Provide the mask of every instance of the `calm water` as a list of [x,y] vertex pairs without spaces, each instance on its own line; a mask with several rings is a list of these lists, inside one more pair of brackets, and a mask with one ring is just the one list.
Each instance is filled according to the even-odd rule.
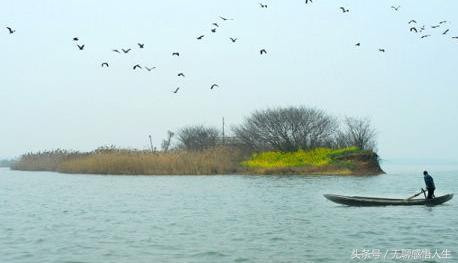
[[[251,176],[165,176],[152,177],[72,175],[42,172],[18,172],[0,168],[0,262],[229,262],[359,262],[351,259],[353,249],[379,249],[383,252],[393,249],[447,249],[452,251],[452,259],[430,262],[458,262],[458,213],[456,197],[447,204],[431,208],[421,206],[408,207],[356,208],[334,204],[321,197],[325,193],[334,193],[405,198],[417,192],[423,185],[421,166],[387,164],[383,167],[389,174],[375,177]],[[458,189],[458,166],[430,166],[438,188],[436,195],[454,192]],[[379,259],[364,262],[383,262]]]

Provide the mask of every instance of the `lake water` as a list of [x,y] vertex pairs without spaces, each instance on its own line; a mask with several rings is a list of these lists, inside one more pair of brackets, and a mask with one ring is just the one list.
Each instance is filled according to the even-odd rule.
[[[428,249],[434,254],[436,250],[449,259],[433,259],[429,262],[458,262],[458,213],[456,197],[443,206],[431,207],[425,206],[364,208],[342,206],[326,200],[321,194],[331,193],[405,198],[417,192],[423,186],[422,165],[397,165],[388,163],[383,166],[387,175],[364,177],[310,176],[120,176],[74,175],[43,172],[23,172],[0,169],[0,263],[45,262],[224,262],[388,262],[397,249]],[[429,168],[438,188],[436,195],[455,192],[458,187],[458,165],[436,165]],[[364,260],[356,258],[355,249],[380,250],[382,256],[378,259]],[[416,262],[413,260],[398,260],[398,262]],[[444,250],[450,251],[451,255],[443,254]]]

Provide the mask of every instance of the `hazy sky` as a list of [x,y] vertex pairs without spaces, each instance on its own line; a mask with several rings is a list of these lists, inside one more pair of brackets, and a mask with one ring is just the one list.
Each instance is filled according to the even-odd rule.
[[[317,107],[337,116],[369,117],[378,131],[379,152],[382,158],[417,158],[456,159],[458,116],[458,39],[450,38],[458,35],[458,1],[450,0],[432,1],[369,1],[365,0],[345,1],[316,0],[306,6],[303,0],[266,0],[268,9],[260,9],[258,0],[213,0],[123,1],[105,0],[51,1],[1,0],[0,19],[0,113],[0,158],[15,157],[25,152],[58,148],[91,150],[103,145],[142,148],[148,147],[148,134],[152,134],[155,146],[159,146],[167,131],[191,124],[220,125],[223,115],[229,125],[235,125],[254,110],[274,106],[301,105]],[[425,32],[416,34],[409,32],[411,18],[427,28]],[[152,72],[131,70],[136,63],[158,67]],[[76,36],[87,46],[80,52],[72,40]],[[111,49],[133,48],[129,54],[115,54]],[[214,21],[221,25],[214,34],[210,32]],[[18,31],[10,36],[5,26],[12,27]],[[435,29],[430,28],[443,20],[450,21]],[[350,9],[349,13],[341,14],[340,5]],[[218,16],[230,17],[235,20],[223,22]],[[220,87],[210,92],[211,83],[218,83]],[[268,50],[268,55],[258,55],[261,48]],[[110,68],[101,68],[100,63],[110,62]],[[145,43],[145,49],[138,49],[136,42]],[[186,78],[177,78],[177,72],[185,72]],[[175,51],[181,52],[180,58],[170,56]],[[396,13],[390,5],[402,5]],[[177,87],[182,87],[177,95],[170,92]],[[420,39],[421,34],[432,34],[429,38]],[[229,37],[239,38],[235,44],[230,41]],[[206,34],[202,40],[195,40],[200,34]],[[445,29],[451,29],[447,35],[441,35]],[[386,53],[377,52],[380,47],[386,49]]]

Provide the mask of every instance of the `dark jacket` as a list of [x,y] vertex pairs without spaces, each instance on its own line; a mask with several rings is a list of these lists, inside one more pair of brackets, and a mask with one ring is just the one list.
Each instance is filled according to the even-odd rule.
[[424,179],[426,186],[427,189],[435,189],[435,186],[433,178],[428,174],[424,176]]

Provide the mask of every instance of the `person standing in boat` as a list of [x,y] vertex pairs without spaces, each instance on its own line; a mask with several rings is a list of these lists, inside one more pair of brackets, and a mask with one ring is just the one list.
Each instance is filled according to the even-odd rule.
[[434,195],[435,187],[434,181],[432,177],[428,173],[427,171],[423,171],[424,179],[426,185],[426,189],[428,192],[427,199],[431,199],[435,197]]

